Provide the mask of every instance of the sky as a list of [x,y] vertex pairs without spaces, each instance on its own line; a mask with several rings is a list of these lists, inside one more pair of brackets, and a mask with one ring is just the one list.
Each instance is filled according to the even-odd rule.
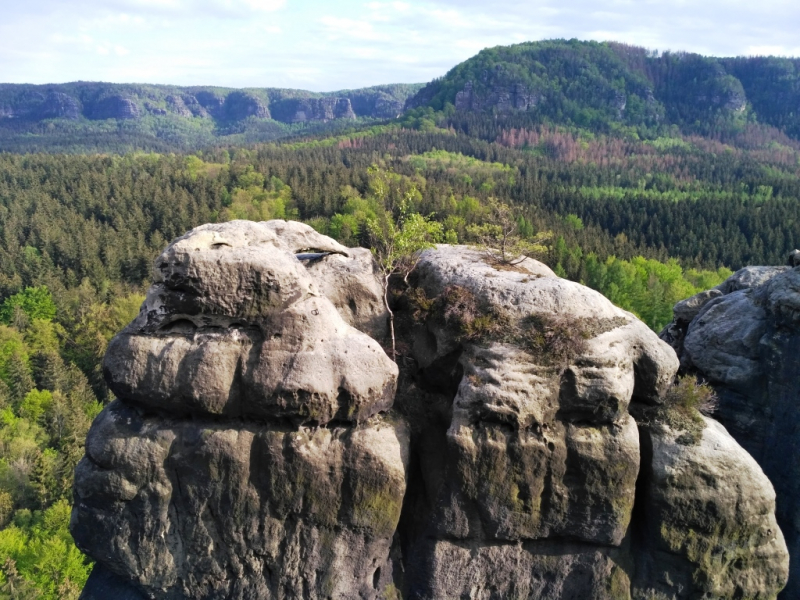
[[800,2],[793,0],[482,0],[389,1],[373,0],[0,0],[0,83],[58,83],[77,80],[241,87],[281,87],[328,91],[391,83],[428,82],[486,47],[555,38],[619,41],[656,50],[681,50],[719,56],[768,54],[800,57]]

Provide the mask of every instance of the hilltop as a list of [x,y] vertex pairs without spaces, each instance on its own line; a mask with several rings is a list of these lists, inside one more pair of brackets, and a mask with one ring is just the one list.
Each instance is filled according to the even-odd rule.
[[189,151],[221,145],[238,145],[350,130],[379,122],[398,122],[408,127],[408,116],[426,115],[431,122],[447,118],[456,129],[479,130],[488,119],[504,118],[509,126],[553,125],[583,128],[591,132],[648,138],[678,134],[714,137],[736,134],[755,124],[780,143],[779,137],[800,138],[800,59],[773,57],[717,58],[682,52],[658,52],[614,42],[589,42],[574,40],[548,40],[486,49],[427,84],[397,84],[325,93],[273,88],[234,88],[79,82],[54,85],[0,84],[0,150],[19,152],[44,151],[66,152]]
[[796,139],[800,134],[800,59],[772,57],[717,58],[682,52],[660,53],[618,43],[553,40],[489,48],[455,67],[442,78],[432,81],[408,102],[410,108],[428,106],[438,110],[490,114],[526,113],[536,119],[602,130],[616,129],[626,126],[653,130],[676,125],[683,133],[708,134],[752,123],[774,126]]

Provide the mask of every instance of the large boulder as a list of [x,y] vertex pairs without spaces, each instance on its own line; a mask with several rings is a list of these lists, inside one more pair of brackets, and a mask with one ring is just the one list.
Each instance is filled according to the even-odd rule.
[[[77,544],[98,562],[98,573],[88,583],[85,598],[99,597],[107,590],[127,586],[129,597],[142,593],[151,598],[383,598],[393,584],[395,536],[405,492],[409,437],[403,420],[387,413],[393,401],[398,370],[377,342],[349,324],[320,290],[302,258],[310,252],[323,264],[331,254],[341,257],[333,271],[348,270],[349,250],[301,223],[236,221],[199,227],[173,242],[155,262],[154,283],[137,318],[110,343],[104,365],[107,382],[118,398],[95,420],[86,442],[86,455],[76,470],[75,499],[71,529]],[[371,267],[349,275],[349,288],[368,290],[381,283]],[[353,319],[346,300],[341,313]],[[352,264],[363,267],[363,255]]]
[[[774,494],[761,470],[718,425],[691,414],[689,420],[701,434],[674,433],[680,444],[657,446],[653,441],[670,420],[662,416],[678,409],[664,404],[679,364],[674,352],[640,321],[588,288],[556,277],[547,267],[529,259],[514,265],[498,264],[489,254],[467,248],[443,246],[425,253],[419,263],[411,307],[420,322],[412,327],[413,354],[419,367],[411,393],[403,380],[395,406],[407,415],[412,427],[412,470],[420,484],[409,485],[407,505],[415,507],[401,522],[408,568],[404,590],[409,598],[662,598],[698,598],[708,590],[713,598],[771,597],[785,584],[787,566],[786,547],[774,519]],[[710,529],[704,557],[711,563],[698,566],[696,554],[676,550],[665,564],[654,537],[667,525],[686,538],[701,523]],[[702,567],[714,584],[665,588],[644,586],[642,574],[653,572],[659,564],[658,578],[683,582]],[[695,493],[709,497],[690,509],[669,511],[667,505]],[[713,475],[721,479],[738,469],[725,488],[711,480],[699,458],[714,455]],[[678,465],[684,474],[678,490],[665,489]],[[730,527],[747,521],[747,537]],[[711,501],[715,487],[723,490],[722,497]]]
[[[781,598],[800,598],[800,482],[797,477],[800,467],[800,413],[798,407],[800,396],[800,275],[796,251],[789,256],[787,267],[746,267],[715,288],[676,305],[674,321],[662,332],[661,337],[670,343],[680,357],[683,370],[708,380],[719,396],[719,407],[716,415],[736,440],[756,459],[776,488],[778,522],[786,538],[792,560],[789,583]],[[695,310],[688,312],[682,308],[694,304]]]
[[755,461],[733,439],[719,423],[705,417],[700,440],[695,444],[687,444],[683,439],[683,433],[663,424],[644,429],[643,445],[650,459],[642,476],[640,503],[643,517],[642,538],[645,551],[637,554],[635,593],[638,598],[735,598],[770,599],[784,584],[788,575],[788,559],[785,543],[775,518],[775,494],[773,488]]
[[235,222],[198,227],[172,243],[155,262],[154,282],[137,318],[110,343],[104,365],[107,382],[117,397],[95,420],[76,474],[71,529],[77,544],[98,563],[82,597],[182,599],[519,598],[615,600],[773,597],[785,583],[788,557],[774,517],[774,493],[758,467],[719,425],[690,411],[678,414],[668,398],[679,363],[674,351],[637,319],[584,286],[558,278],[549,268],[531,259],[506,266],[471,248],[443,246],[425,252],[409,281],[391,290],[398,334],[398,365],[384,353],[387,320],[382,277],[369,250],[345,248],[299,222]]

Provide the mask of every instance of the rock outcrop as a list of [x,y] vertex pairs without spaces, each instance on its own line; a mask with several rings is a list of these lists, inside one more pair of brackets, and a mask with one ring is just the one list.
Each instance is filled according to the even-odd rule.
[[38,109],[37,114],[38,118],[44,119],[63,118],[74,120],[81,116],[81,110],[80,103],[74,98],[66,94],[55,92],[50,92],[47,96],[42,104]]
[[785,543],[774,517],[774,493],[762,471],[719,424],[689,412],[674,420],[666,398],[679,363],[673,351],[638,320],[586,287],[557,278],[545,265],[529,259],[510,269],[469,248],[442,246],[425,252],[396,308],[401,368],[382,351],[386,320],[380,275],[368,250],[345,248],[298,222],[235,222],[199,227],[173,242],[156,261],[153,285],[138,317],[110,343],[104,366],[106,379],[117,397],[95,420],[76,474],[72,532],[77,544],[98,562],[83,595],[88,600],[112,593],[123,599],[254,598],[479,598],[618,599],[773,598],[785,583],[788,565]]
[[321,98],[303,98],[282,100],[274,104],[272,110],[274,117],[278,120],[291,123],[302,123],[312,121],[326,122],[336,119],[355,119],[356,115],[353,109],[349,98],[325,97]]
[[166,97],[166,102],[171,112],[179,116],[189,118],[195,115],[192,112],[186,105],[182,97],[175,95],[170,95]]
[[202,108],[208,112],[208,114],[216,118],[221,117],[225,101],[223,97],[216,93],[209,91],[200,91],[195,94],[195,98]]
[[783,598],[800,598],[800,484],[796,475],[800,469],[800,411],[798,404],[800,393],[800,270],[795,250],[784,267],[746,267],[715,288],[675,305],[673,323],[660,335],[674,347],[681,360],[682,370],[704,377],[715,387],[720,399],[717,415],[733,436],[758,461],[776,488],[778,522],[785,534],[792,559],[791,576]]
[[123,96],[115,95],[99,100],[87,108],[86,115],[88,118],[97,120],[110,119],[135,119],[141,116],[139,107],[131,98]]
[[224,102],[223,111],[226,119],[237,121],[245,119],[249,117],[264,118],[270,118],[270,113],[265,103],[260,99],[246,92],[240,91],[234,91],[227,95]]
[[521,84],[507,85],[494,85],[484,93],[476,93],[473,82],[469,82],[455,95],[455,109],[461,111],[481,112],[494,110],[501,113],[513,110],[527,110],[535,107],[542,101],[543,96]]
[[393,542],[405,491],[408,444],[405,422],[385,412],[393,402],[398,369],[374,340],[345,323],[295,254],[302,251],[349,253],[345,248],[297,223],[259,224],[241,221],[198,228],[174,242],[156,261],[155,282],[138,317],[112,343],[103,368],[118,399],[106,408],[90,430],[85,455],[77,470],[72,528],[77,544],[99,560],[103,568],[153,598],[180,598],[381,597],[393,581]]

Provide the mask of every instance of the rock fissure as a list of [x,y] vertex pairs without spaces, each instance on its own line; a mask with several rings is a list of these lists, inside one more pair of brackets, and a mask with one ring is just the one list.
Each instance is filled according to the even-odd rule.
[[87,454],[76,470],[72,532],[80,547],[99,562],[83,596],[89,600],[111,579],[135,599],[140,590],[155,600],[275,598],[469,598],[618,599],[772,598],[785,583],[788,557],[774,514],[772,488],[757,465],[716,422],[698,417],[692,444],[683,443],[684,432],[646,412],[660,410],[680,363],[672,350],[639,321],[585,287],[559,278],[541,263],[525,258],[511,270],[498,270],[469,247],[440,246],[421,255],[412,285],[394,306],[398,336],[408,350],[397,365],[384,352],[387,319],[380,274],[369,251],[343,248],[299,222],[235,222],[199,227],[173,242],[156,262],[154,283],[138,317],[110,343],[103,370],[118,399],[103,410],[87,436]]

